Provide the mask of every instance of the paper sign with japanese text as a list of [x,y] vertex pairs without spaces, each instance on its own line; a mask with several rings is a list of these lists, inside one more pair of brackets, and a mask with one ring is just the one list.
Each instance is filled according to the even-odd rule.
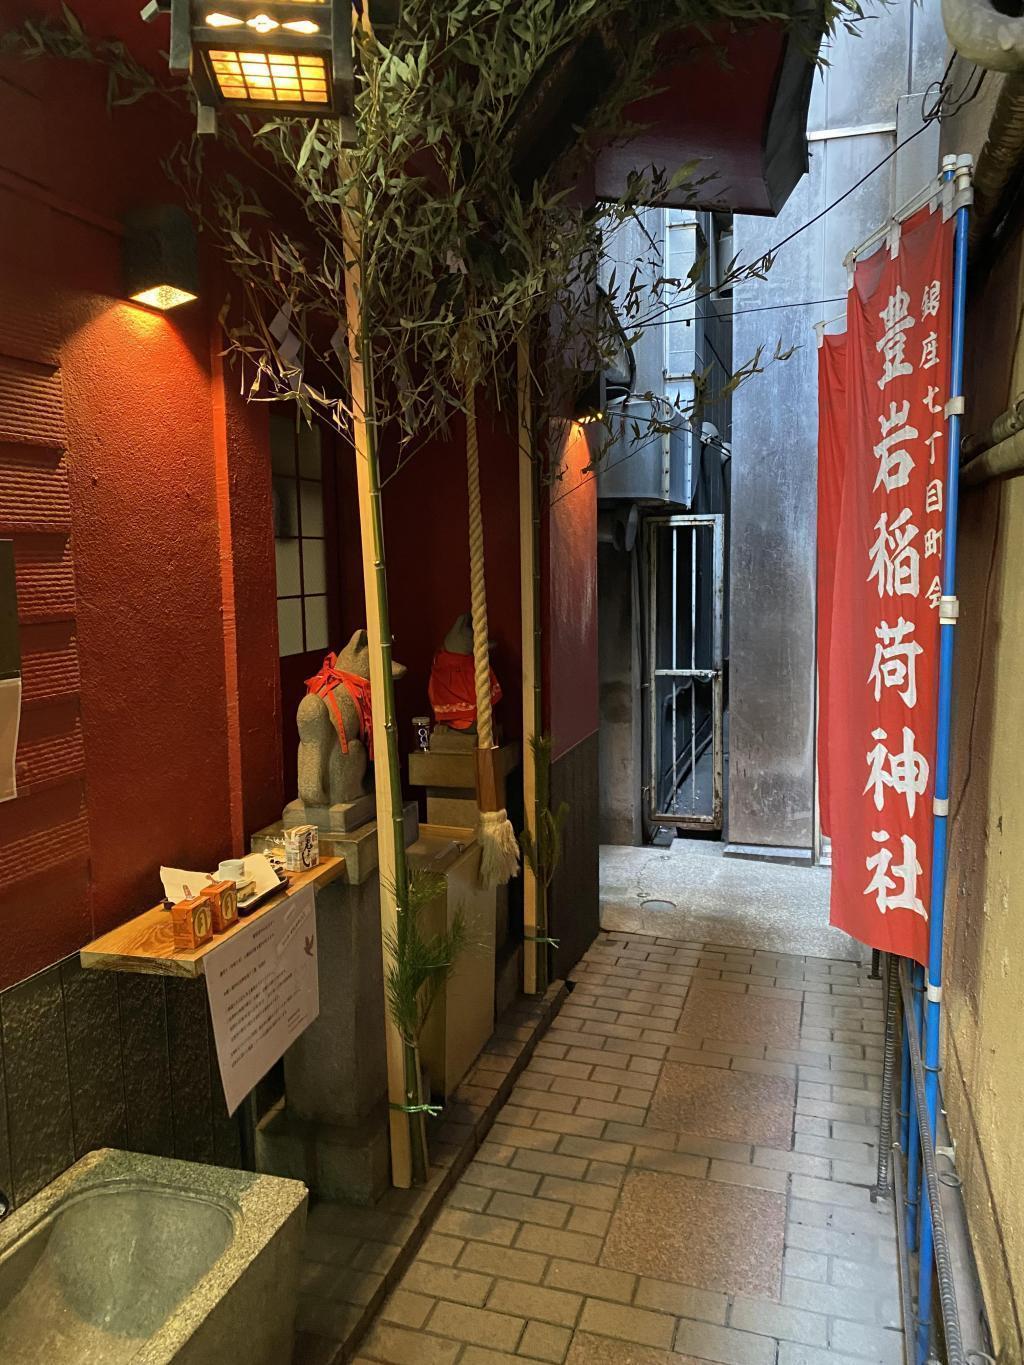
[[248,1093],[319,1013],[316,913],[313,889],[307,886],[261,916],[250,921],[208,953],[205,971],[217,1056],[228,1112],[232,1114]]
[[954,219],[944,221],[940,206],[926,207],[905,222],[893,246],[886,242],[856,266],[847,304],[846,383],[846,454],[835,561],[828,665],[827,757],[832,865],[831,922],[870,946],[927,962],[934,763],[937,727],[937,694],[946,447],[945,407],[949,394]]

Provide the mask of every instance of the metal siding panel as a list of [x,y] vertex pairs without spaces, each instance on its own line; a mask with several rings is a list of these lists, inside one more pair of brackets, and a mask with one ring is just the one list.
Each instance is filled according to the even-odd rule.
[[[773,314],[736,312],[733,363],[742,365],[765,339],[768,325],[784,346],[799,346],[788,361],[768,365],[764,374],[740,386],[734,397],[730,569],[730,739],[727,836],[735,843],[811,847],[813,831],[813,681],[814,659],[816,456],[816,354],[811,326],[822,314],[820,306],[781,309]],[[816,224],[796,238],[780,256],[765,280],[735,289],[736,310],[822,298],[823,223]],[[742,259],[753,259],[819,211],[825,203],[825,158],[815,148],[809,175],[800,183],[777,221],[736,219],[736,248]]]

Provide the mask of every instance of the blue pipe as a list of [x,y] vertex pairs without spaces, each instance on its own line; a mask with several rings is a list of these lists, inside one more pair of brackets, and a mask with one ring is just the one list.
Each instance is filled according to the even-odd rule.
[[[915,1252],[918,1244],[918,1213],[920,1205],[921,1173],[919,1120],[910,1073],[910,1060],[909,1041],[905,1039],[906,1068],[908,1089],[904,1093],[907,1102],[908,1160],[906,1199],[906,1227],[908,1252]],[[923,1020],[924,970],[917,962],[911,964],[912,1007],[918,1041],[922,1040]]]
[[[939,1057],[944,909],[947,864],[949,779],[954,657],[954,625],[951,620],[940,625],[940,651],[937,743],[934,777],[935,814],[932,852],[927,991],[924,1036],[925,1083],[928,1131],[920,1139],[934,1143],[939,1099]],[[955,597],[961,415],[953,413],[948,417],[946,497],[942,569],[942,591],[945,598]],[[950,397],[962,396],[966,304],[968,209],[958,209],[955,232]],[[930,1345],[934,1245],[929,1201],[920,1200],[920,1230],[917,1355],[920,1365],[929,1357]],[[952,180],[954,172],[947,167],[943,179]]]

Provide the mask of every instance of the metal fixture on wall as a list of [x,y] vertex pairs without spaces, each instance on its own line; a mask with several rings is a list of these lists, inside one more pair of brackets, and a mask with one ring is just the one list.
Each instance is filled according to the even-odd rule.
[[[216,133],[216,110],[229,107],[241,112],[252,109],[311,118],[333,116],[340,120],[345,145],[354,144],[353,98],[354,94],[351,0],[213,0],[151,0],[140,13],[147,22],[163,13],[170,13],[169,70],[188,74],[199,105],[198,132]],[[398,17],[398,0],[375,0],[369,16],[377,29],[393,24]]]
[[186,211],[176,205],[157,205],[135,210],[126,216],[123,244],[123,257],[126,294],[134,301],[161,311],[166,311],[197,299],[199,289],[198,254],[194,227]]

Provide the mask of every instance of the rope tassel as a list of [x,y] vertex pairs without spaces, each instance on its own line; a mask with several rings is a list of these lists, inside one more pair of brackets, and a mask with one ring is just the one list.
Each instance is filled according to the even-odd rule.
[[519,846],[513,827],[499,798],[499,779],[493,733],[483,530],[479,478],[479,456],[474,387],[468,382],[466,396],[466,433],[471,591],[478,746],[476,758],[477,798],[480,815],[478,837],[481,847],[480,884],[486,888],[504,885],[518,872]]

